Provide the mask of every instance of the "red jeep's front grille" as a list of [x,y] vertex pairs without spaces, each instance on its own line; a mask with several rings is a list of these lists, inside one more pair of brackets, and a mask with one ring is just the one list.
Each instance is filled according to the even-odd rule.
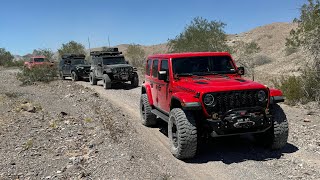
[[232,109],[241,108],[255,107],[258,106],[262,107],[266,107],[267,103],[268,102],[262,102],[264,103],[259,102],[258,97],[258,91],[260,90],[247,90],[243,91],[233,91],[223,92],[209,93],[214,96],[215,100],[214,106],[206,106],[206,111],[210,114],[214,112],[216,113],[223,114],[228,111]]

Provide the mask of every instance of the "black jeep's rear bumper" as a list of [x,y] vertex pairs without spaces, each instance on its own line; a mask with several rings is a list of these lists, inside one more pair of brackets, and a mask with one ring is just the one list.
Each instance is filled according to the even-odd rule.
[[258,107],[254,107],[250,108],[239,108],[230,110],[223,115],[216,119],[205,119],[205,127],[209,128],[210,133],[211,131],[211,136],[215,137],[220,136],[225,136],[241,134],[256,133],[263,132],[269,129],[272,125],[272,120],[271,115],[265,113],[264,108]]

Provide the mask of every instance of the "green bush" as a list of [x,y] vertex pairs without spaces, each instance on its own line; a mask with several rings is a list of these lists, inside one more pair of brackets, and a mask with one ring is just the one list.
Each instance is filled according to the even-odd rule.
[[21,72],[17,74],[17,79],[21,81],[23,83],[21,84],[27,85],[31,84],[35,82],[49,82],[55,80],[57,76],[57,67],[55,66],[52,67],[48,66],[38,66],[36,67],[31,68],[33,69],[26,68],[22,68]]
[[274,82],[273,82],[275,86],[283,91],[284,95],[286,98],[287,103],[291,104],[295,104],[303,101],[304,95],[302,88],[302,82],[300,77],[290,76],[287,78],[281,77],[279,81],[274,80]]
[[288,104],[307,103],[313,101],[320,102],[320,80],[319,75],[317,72],[313,71],[304,71],[302,75],[298,77],[294,76],[290,76],[286,78],[282,77],[278,80],[273,80],[273,83],[275,87],[280,89],[283,91],[285,98],[286,96],[286,101]]
[[20,60],[18,61],[8,61],[3,65],[6,67],[23,67],[24,63],[24,61]]
[[260,55],[256,55],[251,58],[253,58],[252,62],[254,66],[259,66],[270,63],[272,62],[272,58],[269,57],[269,56],[258,54]]
[[301,80],[303,85],[302,87],[304,92],[304,96],[310,101],[315,101],[320,102],[319,95],[320,97],[320,72],[312,71],[309,69],[308,69],[304,71],[301,77]]

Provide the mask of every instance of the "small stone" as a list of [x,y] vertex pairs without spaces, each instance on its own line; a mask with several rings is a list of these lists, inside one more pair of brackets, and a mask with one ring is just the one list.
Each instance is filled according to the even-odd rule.
[[305,122],[310,122],[312,121],[306,118],[302,121]]
[[21,110],[26,111],[31,113],[35,113],[36,109],[31,103],[24,103],[26,104],[21,104]]
[[59,174],[63,172],[62,171],[58,171],[55,173]]

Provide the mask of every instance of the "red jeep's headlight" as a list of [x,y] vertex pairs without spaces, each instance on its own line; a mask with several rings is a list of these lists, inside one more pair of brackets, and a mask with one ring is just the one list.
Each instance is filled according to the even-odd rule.
[[266,100],[266,95],[265,91],[261,90],[258,92],[258,99],[261,103],[262,102]]
[[214,96],[210,94],[206,94],[203,99],[204,104],[208,106],[214,106],[215,104],[215,100]]

